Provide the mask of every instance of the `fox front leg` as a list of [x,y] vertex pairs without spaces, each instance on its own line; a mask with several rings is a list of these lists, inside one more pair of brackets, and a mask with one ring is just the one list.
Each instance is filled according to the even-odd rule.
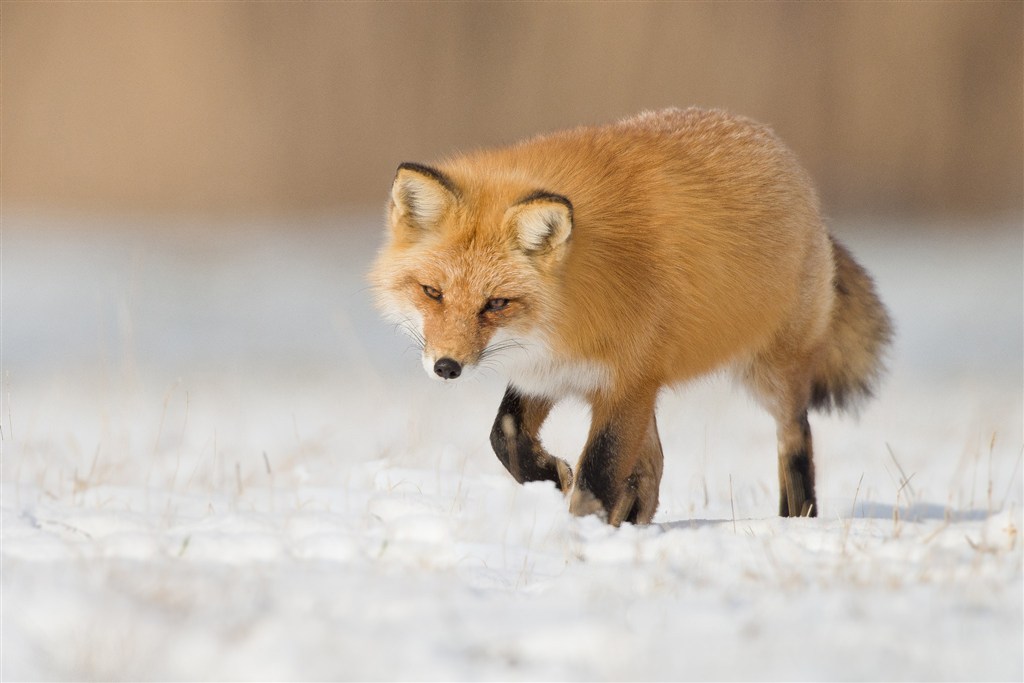
[[548,480],[554,482],[562,492],[568,492],[572,485],[573,475],[568,463],[549,454],[540,443],[538,435],[544,421],[550,412],[552,404],[549,400],[522,395],[509,384],[506,391],[490,434],[491,444],[499,460],[519,483]]
[[595,418],[588,441],[578,467],[576,486],[570,502],[570,511],[577,516],[596,514],[603,517],[615,527],[626,521],[636,524],[648,524],[653,517],[658,504],[658,496],[663,467],[663,454],[654,414],[654,397],[617,408],[605,409],[594,406]]

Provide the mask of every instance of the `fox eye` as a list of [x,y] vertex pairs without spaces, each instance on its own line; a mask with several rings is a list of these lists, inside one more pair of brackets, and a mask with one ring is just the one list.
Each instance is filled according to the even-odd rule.
[[424,292],[430,299],[440,302],[443,297],[443,293],[439,290],[433,287],[426,285],[421,285]]
[[510,304],[510,299],[506,298],[491,298],[484,307],[484,312],[496,312],[505,309]]

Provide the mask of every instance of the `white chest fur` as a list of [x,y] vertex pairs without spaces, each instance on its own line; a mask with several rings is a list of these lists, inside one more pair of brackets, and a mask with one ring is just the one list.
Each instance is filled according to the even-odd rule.
[[598,362],[563,358],[556,355],[544,339],[535,337],[515,337],[499,333],[492,343],[510,347],[496,355],[497,364],[507,375],[511,384],[525,394],[555,399],[571,396],[585,397],[606,388],[610,384],[611,374],[607,367]]

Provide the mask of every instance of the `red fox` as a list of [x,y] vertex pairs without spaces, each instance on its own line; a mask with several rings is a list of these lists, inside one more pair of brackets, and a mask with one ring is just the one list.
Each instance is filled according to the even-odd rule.
[[[892,335],[892,324],[868,274],[825,229],[813,184],[792,153],[767,126],[720,111],[692,108],[648,112],[605,126],[579,128],[536,137],[511,146],[456,156],[431,166],[405,162],[398,167],[387,208],[387,238],[370,274],[379,308],[411,333],[422,348],[423,367],[433,378],[452,383],[485,363],[503,366],[510,380],[489,437],[497,457],[518,482],[550,480],[569,496],[569,510],[576,515],[597,514],[613,525],[650,522],[656,510],[664,460],[654,412],[661,388],[721,369],[731,370],[777,421],[780,516],[817,515],[809,409],[843,409],[870,395],[882,369],[882,355]],[[588,439],[575,469],[546,451],[537,436],[555,401],[572,394],[590,403],[592,419]]]

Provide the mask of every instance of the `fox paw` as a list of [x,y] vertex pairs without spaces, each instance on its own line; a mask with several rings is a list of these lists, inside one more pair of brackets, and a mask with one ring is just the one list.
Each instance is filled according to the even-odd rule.
[[557,484],[562,492],[567,495],[571,491],[574,479],[572,471],[567,462],[559,458],[553,458],[555,462],[556,473],[558,478]]
[[596,515],[604,521],[608,522],[608,515],[602,502],[591,492],[584,489],[576,488],[572,493],[570,500],[569,509],[573,515],[578,516]]
[[571,513],[577,516],[596,515],[606,522],[616,527],[625,521],[634,524],[649,524],[657,506],[657,489],[653,489],[653,494],[648,490],[638,491],[632,481],[618,497],[612,505],[607,506],[591,491],[577,487],[572,494],[569,508]]

